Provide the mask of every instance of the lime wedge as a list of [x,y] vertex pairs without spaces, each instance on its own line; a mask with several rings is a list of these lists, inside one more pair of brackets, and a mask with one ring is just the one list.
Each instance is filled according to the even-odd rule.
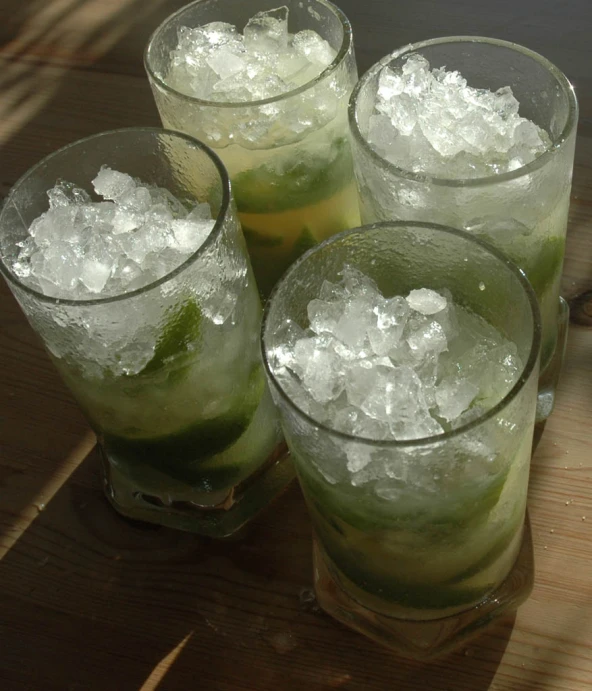
[[200,336],[200,330],[202,319],[202,313],[195,300],[189,300],[178,308],[169,311],[164,326],[155,346],[154,355],[138,375],[151,374],[163,369],[173,359],[189,351],[190,347],[196,343]]

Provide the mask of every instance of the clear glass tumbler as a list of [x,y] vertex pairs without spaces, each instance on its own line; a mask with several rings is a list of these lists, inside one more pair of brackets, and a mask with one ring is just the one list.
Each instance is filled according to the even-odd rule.
[[[413,44],[395,51],[373,66],[357,84],[350,102],[349,115],[362,219],[364,223],[394,219],[438,222],[469,231],[495,245],[525,271],[538,297],[542,316],[543,339],[537,420],[544,420],[552,411],[557,381],[563,358],[567,334],[568,306],[559,296],[564,253],[578,115],[578,108],[574,90],[564,74],[545,58],[519,45],[494,39],[475,37],[446,37]],[[471,87],[494,91],[509,85],[520,104],[520,115],[530,120],[548,133],[551,142],[547,150],[528,164],[501,174],[468,179],[421,174],[395,166],[376,151],[368,142],[369,122],[373,112],[379,77],[385,67],[401,67],[411,54],[426,57],[432,68],[445,67],[447,71],[458,70]],[[450,126],[451,138],[455,128]]]
[[[217,151],[229,171],[240,218],[260,292],[265,298],[288,266],[307,249],[332,234],[359,224],[359,210],[353,174],[347,122],[347,102],[357,78],[351,27],[345,15],[328,0],[290,0],[280,3],[276,0],[197,0],[166,19],[152,35],[145,53],[145,66],[163,125],[196,137]],[[256,13],[276,8],[283,3],[289,10],[289,31],[314,30],[337,52],[333,62],[314,79],[300,87],[265,100],[241,102],[204,101],[182,92],[171,77],[172,52],[176,48],[181,27],[197,27],[213,22],[227,22],[241,30]]]
[[[102,133],[70,145],[48,156],[25,174],[12,189],[0,216],[0,268],[9,286],[96,433],[104,461],[104,485],[108,500],[122,515],[221,538],[236,531],[294,477],[287,460],[279,423],[265,380],[259,349],[260,301],[233,203],[227,173],[215,153],[186,135],[155,129],[130,129]],[[48,209],[48,192],[60,178],[90,192],[93,179],[103,164],[165,189],[192,207],[198,202],[209,202],[215,224],[205,242],[182,264],[163,277],[139,289],[109,297],[73,300],[52,298],[30,287],[15,275],[12,265],[32,221]]]
[[[469,234],[442,226],[412,222],[378,223],[339,234],[307,253],[291,268],[277,286],[265,309],[262,332],[264,361],[287,441],[314,527],[314,583],[319,604],[339,621],[408,656],[428,659],[451,650],[498,617],[516,608],[530,593],[533,580],[532,548],[525,513],[536,404],[541,330],[536,296],[522,273],[496,249]],[[324,280],[336,283],[345,264],[360,270],[376,282],[384,296],[403,295],[420,288],[450,291],[455,303],[473,310],[516,344],[523,368],[516,384],[499,403],[456,429],[432,437],[406,441],[379,441],[337,431],[308,415],[274,373],[275,350],[283,341],[287,319],[304,329],[308,325],[307,304],[320,293]],[[347,459],[363,452],[384,470],[358,481]]]

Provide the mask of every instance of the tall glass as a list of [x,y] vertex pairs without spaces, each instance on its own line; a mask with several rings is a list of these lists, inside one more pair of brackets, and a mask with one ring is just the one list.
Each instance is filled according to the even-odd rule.
[[[285,274],[266,307],[262,332],[265,366],[314,528],[314,581],[319,604],[330,614],[347,625],[409,656],[428,658],[449,651],[497,617],[517,607],[530,593],[533,575],[531,543],[524,522],[536,402],[541,322],[536,297],[522,273],[498,251],[469,234],[442,226],[410,222],[373,224],[337,235],[306,254]],[[336,431],[303,412],[273,372],[273,351],[281,342],[286,319],[304,328],[308,325],[307,303],[318,296],[324,281],[336,282],[344,265],[355,267],[374,280],[385,297],[407,294],[414,289],[450,290],[455,303],[473,310],[516,344],[523,368],[516,384],[499,403],[455,430],[413,441],[378,441]],[[348,454],[367,450],[373,461],[387,464],[387,475],[357,483],[347,468]]]
[[[25,174],[12,189],[0,216],[0,269],[34,330],[39,334],[51,358],[96,432],[103,456],[105,492],[112,505],[125,516],[218,537],[233,533],[292,479],[274,407],[266,385],[259,350],[260,301],[235,212],[227,173],[215,153],[186,135],[156,129],[130,129],[102,133],[70,145],[48,156]],[[111,297],[72,300],[49,297],[26,285],[13,273],[13,261],[32,221],[48,209],[48,192],[60,177],[90,192],[93,179],[103,164],[165,189],[192,207],[197,202],[209,202],[215,223],[205,242],[179,267],[145,287]]]
[[[159,26],[151,37],[145,53],[145,65],[159,113],[165,126],[197,137],[218,152],[229,172],[242,226],[261,294],[266,297],[287,267],[303,252],[328,236],[359,224],[358,203],[353,174],[347,122],[347,102],[357,78],[351,27],[345,15],[327,0],[290,0],[280,3],[275,0],[198,0],[172,15]],[[279,3],[289,7],[289,31],[314,30],[337,51],[335,59],[316,79],[294,90],[266,100],[233,103],[201,100],[181,92],[170,85],[171,53],[177,46],[179,28],[196,27],[212,22],[225,22],[235,25],[241,31],[249,19],[258,12],[277,8]]]
[[[398,219],[440,222],[468,231],[493,243],[525,271],[538,297],[542,316],[543,339],[537,419],[545,419],[551,412],[567,334],[568,307],[559,296],[571,186],[578,108],[573,88],[563,73],[542,56],[513,43],[478,37],[448,37],[417,43],[395,51],[373,66],[356,86],[350,102],[349,115],[362,218],[364,222]],[[547,132],[551,140],[548,150],[528,164],[506,173],[483,178],[459,179],[420,174],[399,168],[379,155],[368,142],[369,119],[373,112],[379,76],[385,66],[400,67],[412,53],[427,58],[432,68],[445,66],[447,71],[458,70],[471,87],[493,90],[509,85],[520,104],[520,115],[532,121]]]

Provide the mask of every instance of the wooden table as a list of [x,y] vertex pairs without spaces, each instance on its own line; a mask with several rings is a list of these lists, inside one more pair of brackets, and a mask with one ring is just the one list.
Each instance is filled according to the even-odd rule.
[[[527,691],[592,689],[592,465],[590,419],[592,408],[592,330],[574,324],[570,328],[568,352],[556,407],[533,460],[529,499],[536,558],[536,587],[514,620],[501,622],[469,647],[435,664],[421,664],[403,660],[329,619],[308,602],[311,584],[310,524],[296,485],[256,521],[246,539],[215,544],[191,535],[124,521],[110,509],[102,495],[93,436],[3,282],[0,288],[0,687],[1,691],[198,689],[236,691],[343,689],[350,690]],[[4,0],[0,7],[0,194],[5,194],[18,177],[44,155],[69,142],[104,129],[159,123],[142,66],[142,50],[153,27],[183,3],[178,0]],[[592,8],[591,0],[414,0],[337,0],[353,23],[360,72],[398,45],[439,35],[476,34],[514,40],[546,55],[574,81],[582,105],[563,289],[567,298],[592,288]]]

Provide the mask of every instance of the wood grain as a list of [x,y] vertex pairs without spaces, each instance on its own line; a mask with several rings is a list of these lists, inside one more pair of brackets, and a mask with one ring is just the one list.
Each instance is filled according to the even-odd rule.
[[[592,465],[590,419],[592,407],[592,330],[572,325],[557,407],[548,423],[533,460],[529,496],[537,579],[533,594],[514,619],[501,622],[467,648],[437,663],[421,664],[403,660],[334,622],[310,604],[311,570],[310,525],[298,487],[293,486],[258,518],[241,540],[217,543],[181,533],[123,520],[103,500],[93,436],[4,283],[0,286],[0,687],[4,691],[124,690],[167,691],[190,688],[223,691],[319,690],[396,691],[584,691],[592,688]],[[101,130],[134,125],[159,124],[141,62],[144,44],[157,23],[184,3],[171,0],[4,0],[0,13],[0,197],[36,160],[66,143]],[[498,0],[424,0],[395,4],[388,0],[336,0],[353,22],[360,72],[398,45],[439,35],[482,34],[517,41],[548,56],[577,84],[581,114],[563,286],[567,297],[592,289],[592,4],[587,0]]]

